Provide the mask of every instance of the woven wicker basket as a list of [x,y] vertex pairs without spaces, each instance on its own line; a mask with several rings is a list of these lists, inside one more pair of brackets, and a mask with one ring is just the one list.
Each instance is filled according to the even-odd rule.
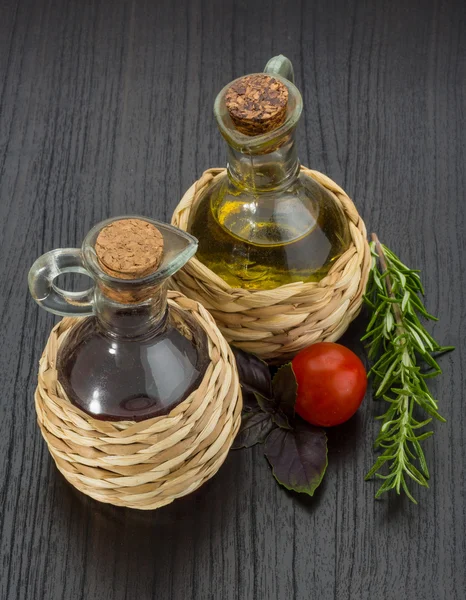
[[[211,312],[225,337],[229,342],[270,362],[282,362],[292,357],[301,349],[316,341],[335,341],[342,335],[360,310],[370,268],[370,252],[366,237],[366,228],[352,201],[339,186],[323,174],[301,167],[304,171],[329,190],[343,209],[348,219],[352,241],[350,247],[334,264],[326,277],[319,282],[288,284],[268,291],[246,290],[231,287],[194,257],[173,279],[172,287],[181,291],[187,296],[200,302]],[[172,223],[182,229],[186,230],[191,209],[195,206],[215,177],[224,174],[224,169],[209,169],[186,193],[174,212]]]
[[69,482],[82,492],[102,502],[139,509],[155,509],[193,491],[215,474],[224,461],[239,427],[242,401],[235,361],[231,351],[208,312],[200,305],[176,292],[169,292],[169,302],[187,310],[207,333],[211,362],[199,388],[167,415],[136,423],[131,421],[109,422],[94,419],[70,403],[57,380],[56,361],[57,352],[66,335],[80,319],[64,318],[52,331],[40,362],[38,386],[34,396],[39,426],[57,467]]

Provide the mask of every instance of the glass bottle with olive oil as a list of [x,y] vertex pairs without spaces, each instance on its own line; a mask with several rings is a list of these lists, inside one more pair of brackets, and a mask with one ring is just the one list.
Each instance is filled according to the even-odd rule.
[[343,212],[331,194],[309,175],[301,172],[294,139],[294,132],[302,111],[302,98],[292,81],[292,64],[284,57],[277,57],[268,62],[265,73],[245,76],[227,85],[216,98],[214,110],[219,128],[228,145],[228,161],[226,173],[217,177],[191,212],[187,230],[199,239],[197,258],[233,287],[252,289],[271,289],[288,283],[318,281],[326,275],[334,262],[348,247],[350,240],[349,228]]

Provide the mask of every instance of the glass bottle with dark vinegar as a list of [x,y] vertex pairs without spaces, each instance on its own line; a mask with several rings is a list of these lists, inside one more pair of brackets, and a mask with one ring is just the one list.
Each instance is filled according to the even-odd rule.
[[[122,217],[105,221],[95,226],[85,238],[82,249],[58,249],[41,256],[32,267],[29,276],[30,291],[35,300],[48,311],[65,316],[90,315],[68,333],[59,350],[57,361],[58,379],[71,402],[95,418],[109,420],[142,420],[167,413],[199,386],[209,363],[207,336],[188,313],[172,305],[167,305],[166,279],[183,266],[196,251],[197,239],[171,226],[140,217]],[[57,287],[54,282],[57,276],[67,272],[81,272],[93,277],[94,287],[84,292],[68,292]]]
[[319,281],[326,275],[334,262],[349,246],[350,236],[347,220],[332,194],[309,175],[301,171],[294,139],[294,132],[302,111],[302,97],[293,82],[293,70],[290,61],[281,55],[269,61],[265,72],[244,76],[228,84],[216,97],[214,112],[220,131],[228,144],[227,173],[219,176],[207,189],[191,213],[188,230],[199,239],[197,258],[233,287],[252,289],[270,289],[287,283]]

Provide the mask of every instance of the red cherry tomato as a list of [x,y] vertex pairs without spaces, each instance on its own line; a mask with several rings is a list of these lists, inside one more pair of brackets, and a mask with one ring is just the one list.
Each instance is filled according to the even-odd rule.
[[298,384],[296,406],[296,412],[305,420],[312,424],[325,427],[338,425],[346,421],[355,414],[363,399],[367,388],[367,374],[361,361],[351,350],[339,344],[327,342],[320,342],[312,345],[298,353],[291,363]]

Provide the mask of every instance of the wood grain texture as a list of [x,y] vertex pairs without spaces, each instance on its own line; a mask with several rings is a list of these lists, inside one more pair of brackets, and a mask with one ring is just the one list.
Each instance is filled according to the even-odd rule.
[[[338,600],[408,599],[463,600],[466,596],[466,507],[465,360],[465,199],[466,9],[462,0],[385,0],[239,1],[0,0],[0,310],[2,342],[0,357],[0,599],[5,600],[121,600],[126,599],[195,600]],[[431,329],[440,342],[455,344],[458,350],[441,360],[445,374],[432,384],[448,423],[435,425],[435,435],[424,444],[432,476],[430,490],[417,490],[418,508],[396,497],[374,502],[375,483],[362,480],[374,458],[372,443],[378,428],[373,416],[381,409],[368,398],[352,422],[330,432],[329,469],[314,499],[295,497],[277,486],[259,449],[232,453],[217,476],[195,494],[147,515],[101,505],[77,493],[64,482],[52,463],[36,425],[33,404],[38,359],[54,320],[27,297],[26,271],[40,253],[59,246],[78,246],[91,225],[105,217],[134,212],[168,220],[182,193],[205,168],[224,164],[224,147],[211,115],[215,93],[235,76],[261,70],[269,57],[281,52],[293,59],[306,105],[298,136],[302,162],[329,175],[353,197],[367,224],[410,265],[422,268],[429,310],[442,317]],[[358,339],[363,323],[357,322],[344,340],[362,354]]]

